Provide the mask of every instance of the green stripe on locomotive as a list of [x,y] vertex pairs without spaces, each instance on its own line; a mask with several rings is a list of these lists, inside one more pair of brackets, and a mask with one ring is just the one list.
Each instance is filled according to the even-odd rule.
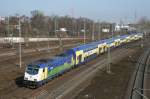
[[50,78],[64,71],[73,67],[74,66],[74,62],[73,57],[71,63],[65,63],[62,65],[56,67],[50,70],[48,70],[48,77],[50,77]]

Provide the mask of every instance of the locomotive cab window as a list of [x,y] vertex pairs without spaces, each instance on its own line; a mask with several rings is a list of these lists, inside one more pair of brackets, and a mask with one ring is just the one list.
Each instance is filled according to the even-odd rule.
[[26,68],[26,72],[32,75],[38,74],[39,68],[38,66],[34,66],[28,65],[27,70]]

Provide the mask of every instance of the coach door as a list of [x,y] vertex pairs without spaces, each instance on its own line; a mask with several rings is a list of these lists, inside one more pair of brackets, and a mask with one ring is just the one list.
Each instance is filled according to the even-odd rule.
[[79,54],[78,59],[79,65],[82,61],[82,55],[80,55]]

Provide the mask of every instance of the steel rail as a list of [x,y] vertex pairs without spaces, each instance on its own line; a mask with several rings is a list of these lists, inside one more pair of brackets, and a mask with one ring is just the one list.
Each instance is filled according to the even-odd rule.
[[130,97],[129,99],[149,99],[147,97],[143,95],[143,90],[139,90],[139,89],[143,89],[144,83],[144,77],[146,68],[146,64],[148,60],[150,53],[150,48],[148,48],[140,57],[138,60],[138,62],[137,62],[135,71],[134,75],[134,79],[131,92]]

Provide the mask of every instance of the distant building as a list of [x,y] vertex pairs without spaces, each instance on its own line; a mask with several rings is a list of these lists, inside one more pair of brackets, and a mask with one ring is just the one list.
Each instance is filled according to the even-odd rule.
[[101,25],[101,32],[106,33],[112,33],[110,32],[114,31],[115,26],[114,23],[102,22]]
[[0,15],[0,22],[5,21],[5,17],[1,17]]
[[116,24],[115,27],[115,31],[119,31],[124,30],[131,31],[136,30],[136,28],[131,26],[128,24],[124,25],[126,24],[123,24],[119,25],[121,24]]
[[63,32],[67,32],[67,29],[65,28],[61,28],[58,30],[55,31],[57,32],[61,32],[59,33]]
[[21,22],[30,22],[30,18],[24,15],[20,17]]
[[56,30],[56,35],[60,37],[60,36],[63,37],[68,37],[68,33],[67,35],[68,30],[65,28],[61,28],[58,30]]
[[103,27],[102,32],[106,33],[110,32],[110,29],[106,28],[104,28]]

